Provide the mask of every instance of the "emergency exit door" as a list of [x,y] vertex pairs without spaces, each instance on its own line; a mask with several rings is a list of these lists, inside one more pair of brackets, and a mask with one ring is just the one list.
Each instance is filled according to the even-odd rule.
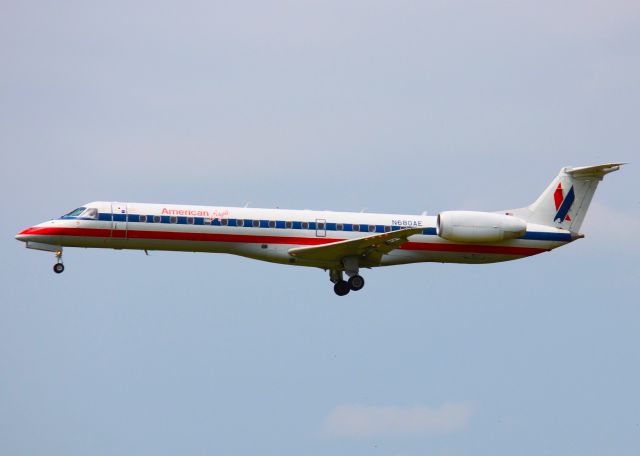
[[127,239],[128,222],[127,203],[111,203],[111,237],[114,238]]
[[316,236],[319,237],[326,237],[326,220],[324,219],[316,219]]

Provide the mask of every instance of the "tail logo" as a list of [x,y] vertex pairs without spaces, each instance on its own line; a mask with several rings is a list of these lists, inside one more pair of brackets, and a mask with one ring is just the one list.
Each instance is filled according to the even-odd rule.
[[575,195],[573,185],[569,190],[565,197],[563,190],[562,185],[560,182],[554,193],[554,201],[557,212],[553,221],[561,223],[566,220],[571,222],[571,219],[568,213],[575,199]]

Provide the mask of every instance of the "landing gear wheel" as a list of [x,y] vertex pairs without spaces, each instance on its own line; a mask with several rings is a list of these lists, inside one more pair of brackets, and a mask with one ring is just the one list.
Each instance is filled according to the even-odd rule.
[[360,290],[364,287],[365,283],[364,279],[362,276],[358,275],[353,275],[353,276],[349,278],[348,283],[349,288],[354,291],[356,291]]
[[349,293],[350,289],[349,283],[343,280],[339,280],[341,281],[336,282],[334,286],[334,292],[339,296],[343,296]]
[[56,263],[53,267],[54,272],[58,274],[62,273],[64,270],[64,265],[61,263]]

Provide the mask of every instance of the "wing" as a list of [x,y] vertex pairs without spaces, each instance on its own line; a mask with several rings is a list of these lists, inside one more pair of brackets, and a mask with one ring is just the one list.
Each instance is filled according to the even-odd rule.
[[406,242],[410,236],[422,233],[425,228],[409,228],[355,239],[351,239],[317,246],[301,247],[292,248],[288,252],[292,257],[310,260],[333,261],[339,261],[346,257],[355,256],[365,259],[374,264],[378,264],[383,255],[399,247]]

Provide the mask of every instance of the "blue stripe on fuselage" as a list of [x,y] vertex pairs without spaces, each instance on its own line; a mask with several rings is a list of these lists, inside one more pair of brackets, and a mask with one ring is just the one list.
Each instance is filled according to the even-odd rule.
[[532,240],[551,241],[569,242],[572,240],[570,233],[560,233],[538,232],[527,232],[522,236],[518,239]]
[[[238,227],[237,220],[243,220],[243,227],[248,228],[255,228],[274,229],[269,226],[269,222],[275,222],[275,229],[288,229],[303,230],[301,221],[295,221],[291,222],[291,228],[287,228],[285,221],[275,220],[258,220],[259,226],[253,226],[254,219],[227,219],[227,225],[222,225],[219,219],[215,218],[211,220],[211,225],[216,226],[223,226]],[[160,222],[154,222],[154,215],[147,215],[147,222],[140,222],[140,214],[121,214],[99,213],[97,221],[111,221],[155,224],[159,223],[164,224],[171,224],[171,216],[160,216]],[[571,242],[571,233],[536,232],[530,231],[517,239],[548,241]],[[356,224],[328,222],[325,223],[326,231],[341,231],[350,232],[357,231],[352,228]],[[195,223],[187,223],[189,217],[177,216],[177,223],[172,224],[184,225],[200,225],[209,226],[209,224],[204,224],[204,217],[193,217]],[[359,224],[360,230],[363,234],[374,233],[385,233],[385,225],[375,225],[375,231],[369,231],[369,224]],[[435,227],[428,227],[422,230],[423,235],[437,236],[437,231]],[[85,220],[85,221],[96,220],[86,218],[69,216],[64,216],[60,219]],[[308,222],[308,231],[314,231],[318,228],[316,222]],[[394,231],[400,230],[406,227],[392,225],[390,230]],[[343,230],[337,230],[337,225],[343,225]]]

